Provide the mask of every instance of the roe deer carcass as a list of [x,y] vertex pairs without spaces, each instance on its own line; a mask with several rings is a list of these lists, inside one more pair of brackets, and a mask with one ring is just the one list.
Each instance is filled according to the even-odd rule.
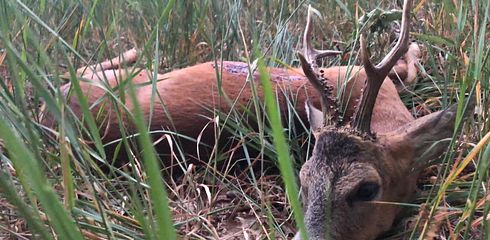
[[[395,48],[376,67],[370,62],[365,39],[361,37],[361,53],[364,66],[338,66],[327,68],[317,68],[316,63],[317,58],[338,53],[330,51],[323,52],[312,49],[310,45],[311,21],[309,16],[304,38],[305,52],[300,57],[302,69],[268,68],[276,90],[285,89],[298,93],[296,109],[300,118],[309,120],[316,142],[312,156],[302,167],[300,175],[305,213],[306,233],[310,239],[372,239],[391,227],[399,209],[393,205],[375,203],[380,202],[408,202],[415,189],[415,183],[420,169],[413,168],[415,161],[425,161],[439,155],[444,149],[443,144],[431,146],[433,142],[449,137],[453,130],[455,107],[414,120],[400,99],[395,86],[391,80],[384,81],[394,69],[397,74],[407,79],[415,77],[413,59],[419,55],[417,44],[408,44],[408,20],[410,2],[405,0],[400,38]],[[117,101],[117,97],[125,97],[124,86],[118,90],[119,95],[109,95],[107,89],[118,87],[121,82],[130,81],[136,85],[138,103],[141,107],[151,130],[169,130],[195,138],[200,134],[212,115],[206,107],[228,112],[232,107],[218,88],[218,74],[220,78],[221,91],[230,99],[236,100],[235,108],[240,109],[247,105],[252,95],[250,87],[248,64],[238,62],[204,63],[163,74],[153,75],[151,70],[130,68],[122,69],[117,58],[77,72],[85,81],[80,82],[80,86],[90,105],[93,116],[97,119],[105,143],[122,137],[118,124],[119,120],[115,112],[122,109],[120,118],[129,131],[136,131],[128,116],[134,107],[130,101]],[[66,84],[60,88],[68,98],[69,107],[76,116],[82,117],[79,101],[76,96],[68,94],[72,85]],[[343,102],[345,106],[344,121],[338,121],[337,102]],[[341,84],[346,84],[345,93],[340,100],[335,100],[339,79]],[[55,118],[45,113],[41,122],[48,126],[53,126]],[[202,138],[211,143],[214,138],[213,131],[204,132]],[[128,61],[134,60],[136,52],[131,50],[124,58]],[[280,108],[286,108],[287,100],[279,98]],[[398,61],[405,53],[405,63]],[[260,86],[257,95],[262,98]],[[321,104],[322,111],[314,109]],[[308,108],[303,108],[309,98]],[[150,85],[152,79],[159,80]],[[184,149],[195,149],[195,145]],[[350,125],[344,125],[352,118]],[[356,99],[361,99],[357,106]],[[253,73],[251,79],[257,76]]]
[[[305,215],[306,234],[310,240],[334,239],[339,240],[349,239],[362,240],[374,239],[391,227],[400,209],[394,205],[385,202],[409,202],[416,189],[416,182],[423,163],[442,154],[448,144],[432,144],[453,135],[456,112],[456,105],[445,110],[433,113],[415,120],[402,123],[396,119],[407,114],[407,109],[401,105],[389,106],[384,95],[389,93],[382,89],[392,82],[384,80],[392,68],[409,47],[409,19],[411,0],[404,0],[400,36],[395,46],[379,64],[375,65],[371,62],[365,36],[361,34],[360,43],[361,59],[364,68],[360,72],[367,77],[366,84],[352,120],[347,123],[339,122],[335,98],[332,94],[334,86],[331,80],[332,75],[327,75],[317,68],[317,60],[321,55],[319,50],[312,50],[308,42],[310,26],[306,27],[304,44],[305,48],[304,52],[298,54],[305,74],[321,97],[322,111],[306,103],[311,128],[316,140],[312,155],[301,168],[300,177]],[[390,113],[383,116],[379,115],[382,108]],[[393,92],[391,96],[398,102],[398,96]],[[299,231],[294,239],[301,239]],[[391,127],[384,128],[379,124]]]

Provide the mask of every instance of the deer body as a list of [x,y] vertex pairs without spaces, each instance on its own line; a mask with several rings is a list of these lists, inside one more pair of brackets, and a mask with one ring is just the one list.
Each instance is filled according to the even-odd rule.
[[[245,106],[252,97],[251,85],[247,82],[248,64],[240,62],[224,62],[216,67],[214,62],[208,62],[155,76],[158,95],[153,92],[153,87],[150,83],[153,79],[151,71],[141,70],[133,77],[131,73],[132,69],[112,69],[82,74],[81,89],[87,98],[90,105],[94,104],[92,110],[95,117],[99,113],[98,118],[101,125],[101,134],[106,142],[120,138],[121,134],[117,124],[118,120],[111,104],[101,104],[101,99],[108,101],[109,97],[101,85],[105,82],[113,88],[117,86],[131,75],[133,84],[139,85],[136,89],[139,103],[152,130],[173,130],[187,136],[195,138],[209,121],[205,116],[213,117],[211,113],[205,107],[214,108],[226,113],[230,111],[231,106],[219,92],[216,71],[221,75],[221,87],[228,98],[232,101],[237,100],[237,108]],[[384,132],[393,130],[414,119],[402,103],[392,80],[387,80],[382,86],[374,112],[372,122],[374,132]],[[302,119],[306,121],[306,113],[304,106],[306,99],[310,99],[315,105],[319,105],[319,98],[304,75],[301,69],[269,68],[271,80],[277,90],[288,90],[297,94],[296,110]],[[355,109],[355,100],[359,99],[366,79],[364,70],[358,66],[348,67],[342,66],[323,69],[325,77],[333,86],[337,86],[337,81],[349,79],[344,101],[348,103],[345,118],[351,118]],[[69,100],[72,109],[78,117],[82,114],[77,97],[73,94]],[[123,119],[130,131],[135,129],[125,116],[125,112],[121,111]],[[127,95],[125,105],[131,113],[133,106]],[[258,95],[262,99],[263,94],[259,82],[255,81],[258,91]],[[67,95],[71,85],[67,84],[62,87],[62,91]],[[284,98],[280,98],[281,109],[286,109],[286,102]],[[402,75],[408,70],[402,66],[397,72]],[[102,105],[104,114],[102,118],[99,111]],[[345,77],[350,70],[350,78]],[[254,80],[259,77],[254,73]]]
[[[302,119],[308,118],[316,142],[312,155],[301,168],[300,177],[305,215],[306,234],[310,240],[337,239],[372,240],[390,228],[400,209],[394,205],[381,202],[408,202],[415,191],[415,183],[423,163],[440,155],[446,149],[444,144],[431,145],[439,140],[450,137],[453,131],[456,110],[456,106],[415,120],[401,101],[395,86],[388,76],[393,69],[408,82],[413,82],[415,74],[414,60],[419,53],[418,48],[408,43],[409,27],[410,0],[405,0],[399,42],[377,66],[371,63],[364,34],[361,38],[361,58],[363,66],[320,68],[316,65],[319,58],[332,55],[333,51],[322,51],[311,48],[311,36],[310,11],[303,41],[305,46],[304,52],[299,57],[302,69],[269,68],[272,82],[277,92],[286,89],[297,94],[296,110]],[[217,65],[209,62],[154,76],[144,69],[131,79],[134,84],[143,84],[157,78],[154,89],[151,84],[136,87],[138,101],[152,130],[168,129],[192,137],[197,137],[209,121],[204,116],[213,117],[206,107],[226,112],[232,107],[218,91],[217,73],[220,74],[222,91],[232,101],[237,100],[235,108],[241,110],[252,98],[247,65],[239,62],[224,62]],[[101,68],[82,75],[88,82],[81,82],[81,87],[90,104],[94,104],[92,111],[94,116],[98,115],[104,142],[121,137],[115,115],[109,100],[105,98],[106,92],[93,83],[107,82],[111,87],[120,85],[130,71],[120,70],[108,70],[108,64],[102,63]],[[341,101],[347,109],[343,121],[339,121],[335,97],[339,81],[347,86]],[[69,101],[75,115],[82,116],[77,97],[72,96]],[[131,132],[135,129],[122,111],[123,122]],[[214,140],[212,131],[205,132],[203,139]],[[254,81],[260,99],[264,96],[258,82]],[[127,100],[123,105],[131,112],[133,107],[131,101]],[[280,94],[279,103],[281,108],[285,110],[286,102]],[[47,117],[43,124],[52,124],[53,120]],[[69,84],[62,87],[63,92],[68,93]],[[405,63],[399,59],[405,54]],[[294,239],[301,239],[299,232]],[[106,105],[100,112],[100,105]],[[320,105],[322,110],[315,109]]]

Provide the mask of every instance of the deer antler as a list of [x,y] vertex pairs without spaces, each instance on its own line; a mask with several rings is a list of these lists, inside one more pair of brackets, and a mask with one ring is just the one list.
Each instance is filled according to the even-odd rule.
[[341,51],[325,50],[320,50],[316,49],[311,46],[311,35],[312,27],[311,18],[312,10],[310,5],[308,11],[306,27],[303,37],[303,53],[298,52],[298,56],[305,75],[310,82],[320,95],[322,110],[324,117],[324,125],[332,125],[336,121],[337,115],[337,106],[335,98],[332,98],[332,86],[327,85],[322,73],[318,69],[317,60],[329,56],[336,55],[342,53]]
[[372,112],[380,88],[384,80],[392,68],[396,63],[408,49],[409,44],[409,19],[411,4],[411,0],[405,0],[404,2],[400,35],[399,39],[395,46],[385,57],[380,63],[374,66],[370,59],[370,56],[366,41],[365,33],[362,33],[360,39],[361,57],[367,77],[366,84],[362,96],[351,124],[358,131],[371,134],[371,128],[370,130]]

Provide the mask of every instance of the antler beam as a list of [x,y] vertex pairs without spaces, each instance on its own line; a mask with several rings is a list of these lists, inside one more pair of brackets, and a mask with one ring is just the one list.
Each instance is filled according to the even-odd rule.
[[374,66],[370,59],[370,54],[367,46],[365,33],[362,33],[360,39],[361,57],[367,77],[366,84],[362,96],[351,124],[358,131],[371,134],[371,119],[374,105],[380,88],[384,80],[392,68],[408,49],[409,43],[409,22],[411,6],[411,0],[405,0],[404,2],[400,35],[399,39],[395,46],[384,58],[380,63]]
[[335,98],[332,98],[332,86],[329,86],[318,69],[317,61],[322,58],[335,55],[342,53],[341,51],[327,50],[320,50],[316,49],[311,46],[311,39],[312,25],[311,20],[312,10],[310,5],[308,11],[306,27],[303,37],[303,53],[298,52],[298,56],[303,70],[306,77],[321,96],[322,111],[324,115],[324,125],[333,125],[337,117],[337,106]]

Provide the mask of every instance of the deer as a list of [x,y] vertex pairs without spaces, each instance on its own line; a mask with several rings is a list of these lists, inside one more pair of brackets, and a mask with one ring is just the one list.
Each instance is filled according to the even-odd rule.
[[[321,110],[307,102],[306,106],[311,130],[316,140],[311,157],[301,166],[300,177],[306,234],[310,240],[334,239],[346,239],[367,240],[374,239],[390,229],[400,212],[400,208],[391,203],[410,202],[416,190],[416,182],[423,167],[431,160],[439,156],[446,150],[447,146],[442,140],[451,136],[455,128],[456,104],[448,108],[405,123],[393,122],[395,129],[377,127],[381,117],[376,107],[384,98],[383,86],[391,83],[386,78],[393,67],[409,47],[409,33],[411,0],[405,0],[403,5],[400,35],[393,49],[376,65],[372,63],[366,41],[366,32],[360,34],[360,59],[364,68],[359,72],[365,75],[365,86],[355,112],[350,122],[340,121],[335,99],[332,94],[333,86],[330,76],[317,67],[317,60],[323,57],[322,52],[311,48],[304,39],[304,51],[297,54],[305,75],[320,96]],[[397,112],[387,117],[407,114],[407,109],[403,107],[392,109]],[[303,38],[309,38],[308,24]],[[294,239],[302,239],[299,231]],[[469,105],[475,104],[470,98]]]
[[[299,175],[306,228],[305,234],[298,232],[294,239],[301,239],[302,234],[312,239],[373,239],[390,228],[401,210],[397,207],[379,202],[407,202],[412,198],[421,168],[414,168],[415,163],[426,162],[440,155],[447,147],[443,144],[432,144],[450,136],[453,131],[456,112],[456,106],[415,119],[401,100],[394,81],[412,82],[417,75],[415,61],[421,53],[416,43],[409,43],[409,16],[411,5],[410,0],[404,0],[400,37],[395,46],[378,65],[371,63],[364,32],[360,39],[360,47],[362,66],[334,66],[323,69],[316,64],[319,59],[340,54],[342,52],[329,50],[318,50],[312,47],[311,39],[312,27],[310,10],[303,38],[304,52],[297,54],[302,68],[268,68],[272,83],[276,90],[287,88],[298,94],[295,109],[300,119],[308,121],[315,140],[312,156],[302,165]],[[171,130],[183,135],[193,137],[200,135],[202,141],[212,143],[215,139],[214,132],[204,129],[213,116],[205,106],[227,113],[233,107],[243,110],[253,95],[250,86],[250,81],[256,81],[257,75],[248,63],[228,61],[203,63],[162,74],[154,74],[152,69],[121,67],[136,60],[137,50],[131,50],[117,58],[77,70],[81,89],[91,107],[91,112],[100,126],[100,134],[106,143],[122,137],[118,124],[121,120],[130,133],[136,130],[129,117],[134,106],[130,101],[114,104],[114,94],[108,94],[108,89],[115,89],[127,82],[135,84],[139,104],[149,125],[149,130]],[[79,99],[70,93],[71,82],[59,87],[75,117],[83,118]],[[40,119],[41,124],[48,127],[56,126],[56,120],[45,108]],[[344,86],[347,93],[336,99],[338,86]],[[288,103],[284,97],[278,99],[279,107],[284,109]],[[345,110],[340,118],[338,102],[344,103]],[[196,150],[194,142],[183,148],[191,151]],[[169,151],[168,146],[156,146],[159,151]],[[258,86],[257,96],[262,100],[263,94],[262,89]],[[236,105],[230,105],[226,98],[236,100]],[[119,96],[125,96],[124,88],[119,88]],[[119,117],[115,112],[122,109]]]

